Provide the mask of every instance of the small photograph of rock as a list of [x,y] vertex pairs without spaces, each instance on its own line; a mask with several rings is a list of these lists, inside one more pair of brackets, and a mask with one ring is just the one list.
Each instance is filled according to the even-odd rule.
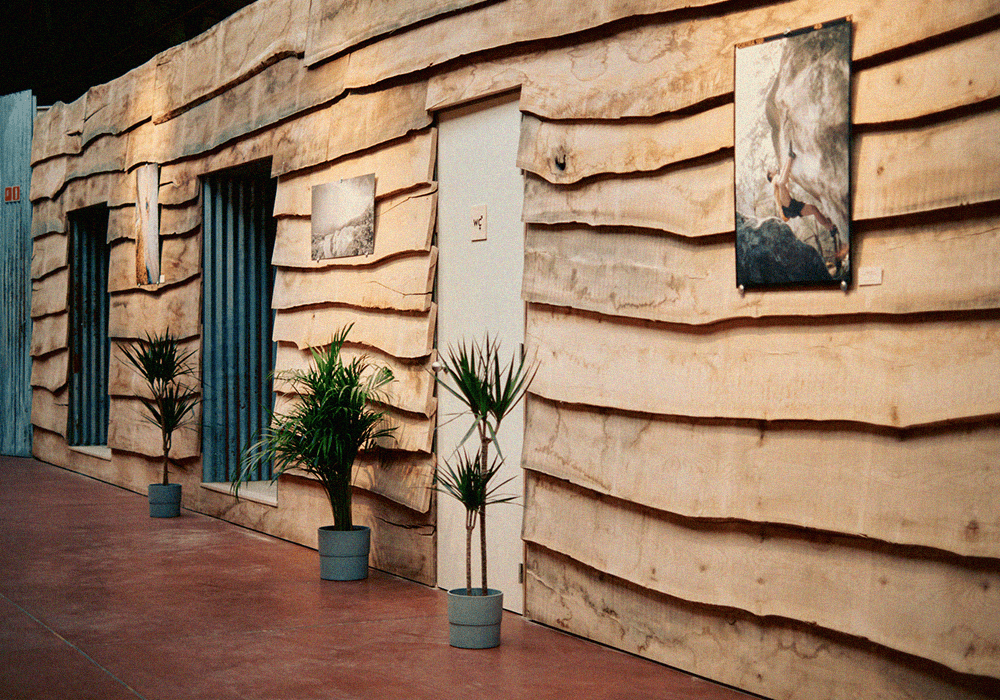
[[819,284],[846,281],[851,279],[850,240],[850,83],[851,23],[845,19],[742,45],[735,50],[735,137],[736,251],[737,285],[748,287]]
[[374,251],[374,215],[375,174],[361,176],[312,187],[311,236],[311,259],[317,260],[364,255],[371,255]]

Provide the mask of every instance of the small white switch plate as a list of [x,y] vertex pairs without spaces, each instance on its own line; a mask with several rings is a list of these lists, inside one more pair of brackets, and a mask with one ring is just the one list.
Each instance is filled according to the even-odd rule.
[[487,208],[486,204],[471,206],[471,241],[487,240]]
[[883,280],[883,269],[880,267],[860,267],[858,270],[858,286],[870,286],[881,285]]

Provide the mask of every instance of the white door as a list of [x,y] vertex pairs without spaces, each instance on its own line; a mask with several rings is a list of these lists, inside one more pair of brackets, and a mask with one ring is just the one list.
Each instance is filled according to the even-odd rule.
[[[442,356],[460,340],[483,342],[486,333],[501,340],[501,358],[519,355],[524,338],[525,313],[521,295],[524,251],[524,228],[522,223],[523,177],[516,165],[521,116],[515,94],[440,113],[438,145],[438,237],[439,257],[437,269],[438,348]],[[518,496],[516,503],[491,505],[487,510],[488,586],[504,591],[504,608],[523,612],[523,586],[519,579],[524,556],[522,543],[523,489],[521,458],[524,424],[523,402],[506,418],[498,437],[505,460],[500,480],[515,477],[501,492]],[[438,494],[438,585],[448,589],[465,586],[465,510],[450,496]],[[437,447],[439,459],[450,460],[456,446],[472,423],[465,417],[454,419],[462,404],[439,388]],[[479,528],[473,537],[472,586],[480,585]],[[474,456],[478,441],[473,435],[465,445]]]

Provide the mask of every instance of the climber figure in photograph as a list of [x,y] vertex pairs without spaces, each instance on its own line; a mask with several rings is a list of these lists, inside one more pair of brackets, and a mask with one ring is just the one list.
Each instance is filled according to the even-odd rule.
[[750,286],[798,285],[849,281],[851,276],[850,249],[850,78],[851,24],[845,19],[744,43],[736,47],[735,124],[735,158],[736,284]]

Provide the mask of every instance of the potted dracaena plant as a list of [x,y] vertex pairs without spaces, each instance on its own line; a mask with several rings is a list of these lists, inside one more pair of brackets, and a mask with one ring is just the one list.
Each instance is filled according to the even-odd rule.
[[148,335],[144,341],[134,341],[121,346],[127,362],[145,382],[147,395],[142,397],[146,412],[145,419],[160,429],[162,452],[162,481],[148,486],[150,516],[161,518],[179,516],[182,485],[169,482],[168,468],[171,461],[170,454],[174,431],[192,421],[200,396],[194,378],[194,370],[190,361],[195,352],[182,350],[179,342],[168,330],[164,334]]
[[264,464],[272,464],[272,483],[288,471],[298,469],[317,479],[326,491],[335,524],[318,528],[321,579],[342,581],[359,580],[367,577],[370,546],[370,528],[353,524],[351,508],[352,496],[351,478],[354,461],[359,451],[375,447],[380,441],[391,437],[396,429],[388,425],[385,412],[372,408],[371,401],[383,399],[382,389],[395,378],[388,368],[375,366],[363,355],[345,362],[341,353],[351,325],[336,333],[327,349],[312,350],[313,364],[307,369],[274,373],[274,378],[287,384],[297,396],[297,401],[284,413],[271,412],[270,424],[244,454],[243,465],[232,481],[233,493],[238,497],[240,484],[249,479]]
[[[501,366],[498,342],[487,337],[481,345],[462,343],[448,350],[447,358],[434,366],[439,372],[438,383],[459,400],[473,417],[473,423],[460,442],[460,447],[475,433],[480,444],[474,458],[456,450],[455,465],[447,463],[436,475],[436,489],[455,498],[466,508],[466,586],[448,591],[450,645],[463,648],[491,648],[499,645],[503,598],[502,591],[489,588],[487,575],[486,506],[511,501],[517,496],[502,496],[496,492],[511,479],[498,484],[493,483],[503,463],[503,457],[497,437],[501,424],[523,397],[534,375],[522,358],[515,357],[505,366]],[[480,534],[481,587],[473,588],[471,581],[471,540],[478,519]],[[489,456],[489,447],[492,442],[498,454],[491,462]]]

